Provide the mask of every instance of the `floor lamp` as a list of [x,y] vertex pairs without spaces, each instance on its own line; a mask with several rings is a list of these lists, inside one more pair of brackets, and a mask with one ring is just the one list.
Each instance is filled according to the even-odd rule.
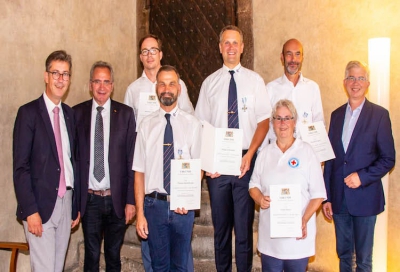
[[[389,110],[390,92],[390,38],[373,38],[368,40],[368,64],[370,71],[370,75],[369,100],[374,103],[379,105]],[[388,206],[389,180],[389,173],[382,180],[385,194],[386,206],[386,210],[377,217],[377,222],[375,228],[375,233],[373,257],[373,271],[387,271],[387,246],[388,214],[387,210]]]

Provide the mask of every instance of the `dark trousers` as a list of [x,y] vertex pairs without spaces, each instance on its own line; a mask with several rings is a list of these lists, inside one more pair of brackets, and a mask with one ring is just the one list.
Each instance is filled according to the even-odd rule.
[[145,197],[144,206],[144,210],[147,221],[149,233],[148,236],[148,242],[150,250],[151,262],[153,271],[159,272],[180,271],[184,272],[188,271],[188,258],[191,245],[191,241],[194,219],[194,211],[190,211],[185,215],[178,214],[170,210],[169,202],[149,197]]
[[235,252],[237,272],[251,271],[252,267],[253,249],[253,231],[252,227],[254,219],[254,202],[248,192],[250,179],[254,166],[256,155],[253,156],[250,169],[240,180],[237,176],[230,176],[224,175],[214,179],[207,177],[207,181],[210,197],[214,230],[214,244],[216,268],[218,272],[232,271],[232,230],[235,229]]
[[262,271],[265,272],[305,272],[307,268],[309,257],[304,258],[300,259],[294,259],[284,260],[275,258],[267,255],[261,254],[262,267]]
[[121,271],[120,251],[123,241],[126,229],[125,218],[118,218],[114,210],[111,196],[104,197],[91,194],[88,194],[88,197],[86,205],[86,211],[82,219],[82,223],[84,238],[85,250],[84,267],[84,271],[99,271],[99,264],[101,245],[102,240],[104,235],[104,250],[106,265],[106,271]]

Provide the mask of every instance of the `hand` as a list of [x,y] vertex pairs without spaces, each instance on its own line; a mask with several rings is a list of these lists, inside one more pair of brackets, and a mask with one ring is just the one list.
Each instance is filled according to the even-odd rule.
[[38,237],[41,237],[42,235],[43,230],[42,221],[40,216],[38,212],[35,213],[27,217],[28,231]]
[[353,172],[344,179],[345,184],[350,188],[354,189],[358,188],[361,184],[361,181],[357,172]]
[[125,224],[127,224],[132,220],[136,213],[136,209],[134,205],[130,204],[126,204],[125,209]]
[[76,219],[74,220],[70,220],[72,221],[71,224],[71,229],[72,229],[79,224],[80,220],[80,212],[78,212],[78,215]]
[[298,240],[305,239],[307,236],[307,223],[303,218],[302,221],[302,237],[296,238],[296,240]]
[[213,174],[209,172],[206,172],[206,176],[208,176],[212,178],[217,178],[221,176],[218,172],[217,172]]
[[174,209],[176,210],[173,212],[180,214],[182,214],[183,215],[188,213],[188,211],[184,208],[183,207],[181,208]]
[[139,236],[144,239],[147,239],[148,235],[148,228],[147,221],[144,215],[143,214],[139,215],[138,213],[136,223],[136,229]]
[[241,178],[242,178],[250,168],[251,161],[252,157],[249,153],[248,151],[242,158],[242,161],[240,169],[241,173],[242,174],[238,177]]
[[268,209],[270,207],[270,203],[271,201],[269,196],[262,196],[260,199],[260,208],[263,209]]
[[323,213],[326,218],[330,220],[332,220],[332,216],[333,214],[332,210],[332,206],[330,202],[327,202],[322,205],[322,207]]

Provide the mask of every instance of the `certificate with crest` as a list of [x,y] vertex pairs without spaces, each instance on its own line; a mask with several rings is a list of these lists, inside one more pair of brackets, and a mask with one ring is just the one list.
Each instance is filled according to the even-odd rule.
[[187,210],[191,210],[200,209],[201,193],[201,164],[200,159],[190,159],[186,160],[180,159],[171,160],[171,173],[170,196],[170,210],[174,210],[178,208],[184,208]]
[[141,121],[141,120],[149,114],[159,109],[159,102],[156,93],[142,92],[140,94],[138,111],[137,116],[136,125],[137,123],[136,127],[137,129],[139,125]]
[[240,168],[242,160],[242,153],[243,131],[242,129],[225,128],[215,128],[209,123],[204,121],[203,124],[202,138],[201,155],[201,166],[203,170],[211,173],[215,173],[217,172],[222,175],[233,175],[237,176],[241,174]]
[[335,158],[335,154],[334,153],[328,136],[324,125],[322,121],[318,121],[313,123],[303,124],[299,126],[300,131],[301,135],[303,141],[309,143],[312,147],[316,155],[320,162],[323,162]]
[[271,200],[270,205],[270,237],[273,238],[296,237],[297,238],[302,236],[302,216],[301,193],[301,189],[299,184],[281,184],[277,185],[270,185],[270,196]]

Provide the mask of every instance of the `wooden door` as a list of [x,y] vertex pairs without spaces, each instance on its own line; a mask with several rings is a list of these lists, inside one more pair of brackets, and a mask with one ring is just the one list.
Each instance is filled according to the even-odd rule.
[[150,0],[149,32],[160,37],[163,43],[162,47],[163,55],[162,64],[167,64],[175,66],[178,70],[182,79],[187,85],[189,96],[194,106],[196,105],[201,85],[204,79],[222,66],[222,58],[219,52],[218,44],[219,42],[219,33],[224,26],[230,24],[237,25],[236,0],[223,0],[219,1],[209,0]]

